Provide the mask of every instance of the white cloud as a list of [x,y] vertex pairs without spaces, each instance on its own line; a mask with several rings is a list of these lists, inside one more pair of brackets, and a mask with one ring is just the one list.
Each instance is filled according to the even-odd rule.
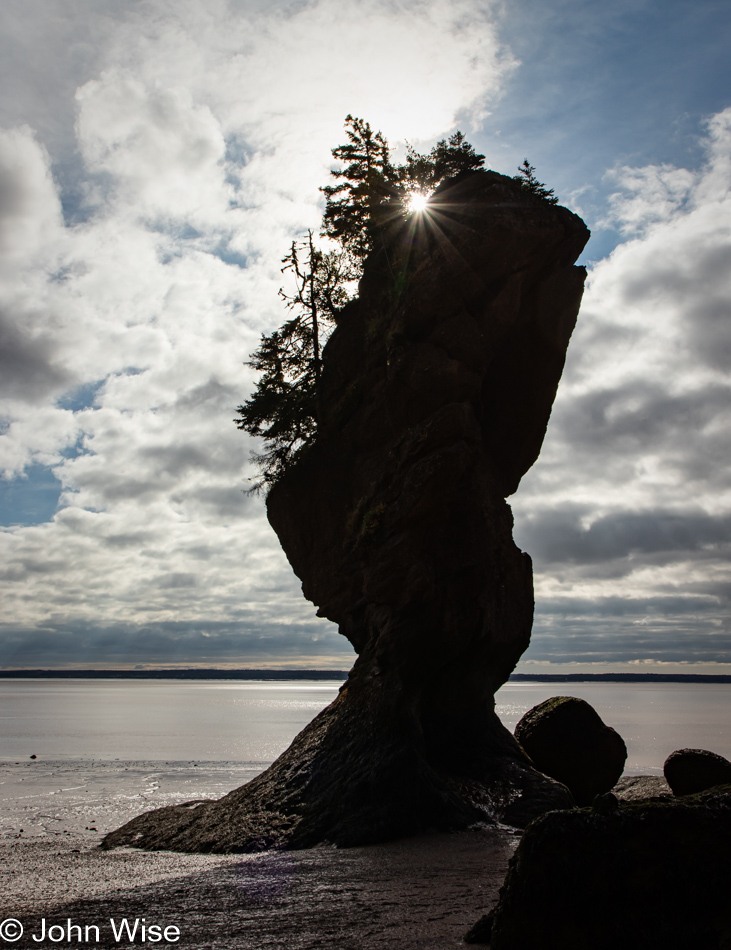
[[101,78],[84,84],[76,93],[79,109],[77,132],[79,146],[89,170],[109,176],[116,186],[114,214],[131,213],[141,217],[159,214],[196,223],[218,224],[234,192],[225,186],[223,161],[225,153],[225,142],[220,125],[206,106],[195,105],[190,91],[185,88],[148,87],[128,73],[113,69],[103,73]]
[[622,190],[611,195],[609,201],[611,212],[609,218],[600,224],[615,224],[623,234],[636,234],[638,230],[657,222],[671,220],[681,208],[697,182],[697,175],[689,170],[666,165],[658,166],[653,165],[640,168],[622,167],[611,172],[609,178],[619,184]]
[[4,266],[19,259],[33,259],[49,230],[53,231],[61,225],[61,208],[48,166],[48,156],[44,149],[36,140],[32,130],[27,125],[14,129],[0,130],[0,252]]
[[600,625],[617,634],[613,648],[597,634],[593,649],[615,651],[617,658],[650,656],[677,647],[716,661],[731,650],[731,620],[729,556],[731,549],[731,480],[727,465],[731,442],[731,108],[709,121],[707,164],[697,172],[655,166],[618,172],[618,181],[626,189],[614,196],[614,215],[632,237],[593,267],[542,457],[524,480],[514,505],[519,543],[536,554],[539,625],[534,650],[542,650],[550,637],[578,650],[577,626],[597,630],[596,612],[622,599],[627,610],[649,618],[640,639],[637,628],[604,618]]
[[459,117],[478,122],[512,65],[497,40],[489,9],[453,0],[390,3],[377,0],[329,0],[293,6],[198,0],[134,2],[11,2],[2,10],[16,49],[33,49],[33,59],[5,58],[6,78],[14,83],[13,69],[33,76],[1,114],[31,125],[8,129],[0,140],[0,232],[9,256],[0,275],[0,351],[4,372],[0,468],[14,476],[34,461],[51,466],[64,487],[63,508],[50,523],[0,532],[5,587],[3,664],[27,654],[27,647],[84,661],[103,642],[120,663],[120,638],[143,658],[163,661],[178,641],[199,656],[194,625],[215,634],[219,659],[246,662],[311,651],[314,636],[329,659],[349,657],[349,648],[304,600],[264,515],[261,500],[244,496],[251,444],[233,425],[235,410],[253,383],[243,364],[262,331],[281,321],[279,262],[296,232],[318,224],[320,195],[346,112],[362,115],[393,138],[427,139],[450,132]]

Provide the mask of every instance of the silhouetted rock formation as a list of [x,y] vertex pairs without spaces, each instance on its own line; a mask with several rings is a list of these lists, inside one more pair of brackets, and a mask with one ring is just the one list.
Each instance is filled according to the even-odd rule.
[[517,724],[514,735],[537,769],[568,786],[578,806],[591,804],[595,796],[610,791],[622,775],[628,752],[623,739],[614,729],[604,724],[597,712],[584,700],[574,697],[557,696],[547,700],[528,711]]
[[682,799],[664,798],[621,803],[613,810],[578,809],[552,812],[537,819],[526,831],[513,857],[496,907],[473,927],[465,938],[468,943],[489,944],[492,950],[616,950],[621,947],[648,950],[679,950],[692,947],[721,949],[731,945],[731,918],[728,912],[728,858],[731,847],[731,785]]
[[317,440],[269,492],[267,513],[308,599],[348,637],[360,655],[336,702],[322,712],[264,774],[215,803],[168,809],[139,818],[107,838],[107,844],[209,851],[253,850],[277,844],[304,848],[324,840],[344,845],[384,840],[430,828],[453,828],[498,818],[520,825],[540,812],[572,802],[565,788],[535,771],[494,712],[494,692],[505,682],[529,642],[533,608],[531,561],[512,541],[512,514],[504,500],[538,456],[582,295],[585,270],[573,265],[590,235],[579,217],[526,193],[510,179],[492,172],[465,173],[438,189],[422,222],[397,221],[366,265],[358,299],[345,308],[323,354],[322,395],[324,414]]
[[666,760],[663,769],[666,781],[675,795],[685,795],[700,792],[718,785],[731,783],[731,762],[719,754],[710,751],[697,749],[682,749],[674,751]]

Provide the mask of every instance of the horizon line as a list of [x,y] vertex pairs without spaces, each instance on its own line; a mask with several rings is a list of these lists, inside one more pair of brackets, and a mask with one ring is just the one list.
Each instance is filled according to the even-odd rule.
[[[346,680],[349,674],[348,670],[273,668],[240,668],[232,669],[222,668],[185,667],[181,668],[148,668],[144,669],[96,668],[92,669],[70,668],[38,668],[0,669],[0,678],[8,679],[37,678],[194,679],[248,679],[252,680],[301,679],[313,678],[317,679]],[[731,674],[671,673],[643,672],[606,672],[586,673],[574,672],[570,673],[512,673],[506,682],[576,682],[580,681],[613,682],[702,682],[731,683]]]

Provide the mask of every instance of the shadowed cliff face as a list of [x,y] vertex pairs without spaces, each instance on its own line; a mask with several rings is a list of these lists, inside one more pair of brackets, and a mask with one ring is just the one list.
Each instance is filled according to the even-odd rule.
[[496,818],[520,824],[540,811],[572,803],[566,788],[537,773],[494,714],[494,696],[528,645],[533,613],[532,562],[512,541],[512,514],[505,500],[538,456],[581,299],[586,271],[573,265],[590,235],[580,218],[525,192],[512,180],[492,172],[474,172],[448,182],[433,195],[428,214],[408,222],[399,216],[367,263],[358,299],[345,308],[323,354],[322,419],[317,440],[271,490],[267,503],[268,517],[309,600],[349,638],[360,656],[338,699],[309,725],[265,774],[215,804],[143,816],[109,837],[106,843],[195,850],[249,850],[281,843],[300,848],[326,839],[341,844],[367,843],[435,827],[457,827]]

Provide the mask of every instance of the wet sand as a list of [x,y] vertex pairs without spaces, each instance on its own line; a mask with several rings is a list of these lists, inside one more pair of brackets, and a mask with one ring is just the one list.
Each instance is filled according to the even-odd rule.
[[[145,809],[197,797],[217,797],[246,780],[238,770],[177,763],[171,770],[162,763],[108,763],[82,767],[77,764],[22,763],[1,768],[0,805],[0,882],[3,918],[16,917],[25,927],[24,937],[13,946],[130,946],[126,936],[116,943],[110,921],[145,919],[145,926],[179,927],[180,940],[153,942],[154,947],[227,948],[254,950],[371,950],[440,950],[463,947],[462,935],[495,901],[519,836],[507,828],[492,828],[451,835],[437,834],[375,846],[342,850],[326,847],[299,852],[273,852],[242,856],[209,856],[98,850],[102,835]],[[63,941],[32,940],[43,932],[52,926],[65,928]]]
[[[430,950],[463,947],[462,935],[495,901],[517,838],[504,831],[475,832],[427,836],[378,846],[348,849],[320,848],[299,852],[275,852],[235,857],[184,855],[125,851],[103,852],[68,838],[62,843],[45,841],[5,842],[0,846],[3,917],[15,917],[24,924],[26,936],[42,934],[41,917],[47,926],[98,925],[101,946],[116,946],[109,920],[144,918],[147,925],[178,926],[181,939],[168,945],[195,948],[226,948],[308,950],[312,948]],[[27,946],[59,946],[57,942],[27,940]]]
[[[16,948],[72,946],[118,947],[132,945],[125,935],[117,942],[110,921],[139,920],[135,944],[155,947],[222,948],[237,950],[441,950],[464,948],[462,936],[496,901],[511,856],[520,838],[516,830],[498,827],[453,834],[433,834],[376,846],[339,850],[328,846],[300,852],[273,852],[241,856],[199,855],[98,849],[104,834],[150,808],[197,798],[217,798],[255,776],[261,767],[231,763],[37,762],[0,763],[0,920],[17,919],[26,929],[20,941],[5,944]],[[627,799],[669,792],[661,777],[634,776],[623,779],[617,789]],[[142,918],[146,926],[178,927],[179,940],[141,941]],[[49,935],[63,940],[33,940],[42,934],[44,927],[62,927]]]
[[25,759],[19,762],[0,762],[0,838],[58,837],[66,834],[107,833],[142,812],[153,808],[199,798],[217,798],[251,780],[265,768],[264,764],[114,761],[54,761]]

